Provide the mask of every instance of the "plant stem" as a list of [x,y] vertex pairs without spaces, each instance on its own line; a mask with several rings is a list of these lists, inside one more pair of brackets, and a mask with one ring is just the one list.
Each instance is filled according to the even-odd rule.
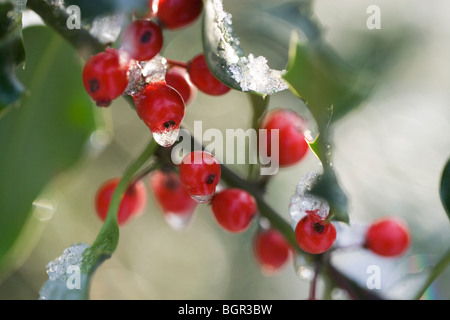
[[170,66],[175,66],[180,67],[186,69],[187,69],[188,65],[186,62],[184,62],[168,58],[165,58],[167,62]]
[[117,219],[117,213],[124,194],[132,181],[135,174],[147,161],[155,152],[158,149],[159,145],[152,139],[145,149],[143,151],[131,164],[126,170],[115,189],[110,202],[106,218],[100,231],[98,234],[87,255],[84,256],[83,266],[88,274],[100,263],[114,252],[117,246],[119,234]]
[[418,292],[415,297],[414,300],[418,300],[424,295],[426,291],[429,287],[440,274],[445,270],[447,266],[450,262],[450,248],[446,253],[439,261],[433,269],[433,270],[429,276],[428,276],[427,280],[422,288]]
[[311,282],[309,300],[316,300],[316,296],[317,282],[320,272],[321,268],[321,264],[320,262],[316,262],[316,266],[314,276]]
[[63,10],[55,6],[53,6],[43,0],[27,0],[27,7],[35,12],[42,18],[46,25],[52,28],[56,31],[71,44],[73,45],[78,52],[84,59],[88,59],[92,55],[104,50],[105,46],[102,44],[86,30],[82,28],[80,29],[69,29],[67,26],[67,22],[69,15]]

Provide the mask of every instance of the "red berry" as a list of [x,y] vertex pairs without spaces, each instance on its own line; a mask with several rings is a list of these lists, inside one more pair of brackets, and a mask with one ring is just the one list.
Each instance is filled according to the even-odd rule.
[[211,72],[208,66],[203,53],[195,57],[190,61],[188,63],[187,71],[188,71],[190,78],[192,82],[198,89],[204,93],[215,96],[222,95],[228,92],[231,89],[218,80]]
[[196,208],[197,204],[191,197],[186,187],[181,182],[177,174],[173,172],[167,172],[159,170],[153,173],[150,177],[150,186],[158,203],[163,211],[165,218],[169,221],[174,221],[178,222],[177,227],[182,227],[178,224],[182,221],[185,221],[189,219]]
[[274,229],[268,229],[270,230],[263,231],[256,234],[254,242],[254,252],[256,259],[264,272],[272,274],[280,270],[287,262],[290,258],[291,252],[291,247],[282,234]]
[[157,16],[166,28],[171,29],[176,29],[184,27],[190,24],[196,20],[200,15],[202,11],[203,5],[202,0],[159,0],[158,3]]
[[126,88],[128,84],[128,76],[129,62],[127,58],[117,50],[112,48],[97,54],[88,59],[84,67],[82,76],[85,89],[95,102],[100,106],[104,107],[109,106],[112,100],[120,96]]
[[252,195],[245,191],[240,189],[227,189],[215,195],[212,201],[212,211],[217,221],[225,230],[236,233],[245,231],[249,226],[252,219],[257,213],[257,205],[255,200]]
[[271,138],[272,130],[279,130],[279,166],[289,166],[298,163],[306,154],[309,149],[309,146],[304,136],[305,122],[298,114],[293,111],[281,109],[275,110],[267,114],[262,124],[262,129],[267,129],[267,150],[268,156],[271,156]]
[[398,256],[406,252],[410,245],[410,234],[409,229],[405,222],[397,218],[386,218],[377,221],[370,226],[366,234],[366,247],[377,254],[388,257]]
[[197,92],[197,88],[193,85],[189,78],[189,76],[185,69],[178,67],[171,67],[167,72],[165,78],[167,84],[175,89],[182,97],[184,101],[186,106],[195,98]]
[[179,173],[181,181],[187,188],[191,196],[196,202],[205,203],[211,199],[215,192],[216,187],[219,182],[221,174],[221,169],[220,165],[214,156],[206,152],[200,151],[194,151],[184,157],[179,166]]
[[[147,200],[147,194],[145,186],[142,181],[137,181],[128,187],[121,201],[118,212],[118,222],[119,226],[125,224],[131,217],[140,215],[145,207]],[[119,182],[118,177],[107,181],[101,186],[97,192],[95,200],[95,207],[98,216],[103,222],[106,218],[109,206],[113,193]]]
[[161,29],[156,23],[148,20],[136,20],[128,25],[128,26],[124,32],[122,39],[123,50],[127,52],[133,60],[146,61],[151,59],[161,51],[163,44],[163,37]]
[[334,244],[336,237],[336,230],[333,224],[325,221],[318,215],[311,213],[303,217],[298,223],[295,230],[295,238],[300,248],[305,251],[313,254],[317,254],[325,252]]
[[143,90],[133,97],[136,106],[136,110],[139,116],[153,133],[163,133],[168,131],[172,131],[179,128],[185,114],[185,106],[182,98],[178,92],[164,82],[155,82],[147,85]]

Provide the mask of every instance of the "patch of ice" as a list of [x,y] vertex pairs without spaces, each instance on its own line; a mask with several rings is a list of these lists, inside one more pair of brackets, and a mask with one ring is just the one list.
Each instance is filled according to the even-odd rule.
[[89,248],[89,245],[81,243],[77,243],[64,250],[61,256],[47,264],[46,268],[49,279],[44,285],[41,289],[39,293],[39,300],[45,300],[49,299],[57,292],[64,292],[67,288],[66,283],[67,279],[72,275],[68,272],[68,268],[73,266],[77,266],[81,268],[81,263],[83,259],[83,254],[86,249]]
[[153,58],[151,60],[140,63],[142,68],[142,75],[145,79],[146,84],[147,83],[163,81],[165,80],[165,78],[167,67],[167,62],[165,58],[158,54]]
[[288,89],[288,84],[282,78],[284,71],[275,70],[270,68],[265,57],[259,56],[255,58],[253,54],[249,54],[248,57],[238,55],[237,49],[241,50],[239,46],[239,39],[233,34],[232,21],[232,16],[223,9],[223,0],[214,0],[213,4],[215,15],[216,31],[216,40],[219,50],[227,62],[229,70],[233,79],[238,83],[243,91],[254,91],[263,94],[272,94],[276,92]]
[[83,252],[90,246],[82,243],[77,243],[64,250],[61,256],[47,264],[46,268],[48,276],[50,281],[61,280],[67,280],[68,275],[66,272],[68,267],[72,265],[80,266],[83,258]]
[[324,219],[328,216],[330,209],[327,201],[310,193],[315,182],[318,177],[318,173],[310,172],[302,177],[297,186],[295,194],[291,198],[289,206],[289,213],[292,220],[292,225],[295,226],[302,217],[309,213],[313,212],[319,215]]
[[115,14],[111,15],[106,15],[98,17],[93,20],[92,25],[89,31],[89,33],[97,39],[103,44],[106,44],[115,42],[120,34],[125,18],[123,14]]

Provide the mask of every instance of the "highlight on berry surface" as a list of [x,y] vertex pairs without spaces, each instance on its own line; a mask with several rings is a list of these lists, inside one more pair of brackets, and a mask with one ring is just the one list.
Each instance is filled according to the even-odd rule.
[[164,82],[149,83],[142,91],[133,97],[136,106],[136,110],[139,116],[149,128],[158,144],[164,147],[171,146],[177,139],[181,123],[185,114],[185,105],[181,96],[176,90],[169,86]]
[[221,227],[230,232],[237,233],[245,231],[250,225],[256,216],[257,212],[257,205],[253,196],[244,190],[236,188],[229,188],[231,189],[226,189],[216,194],[211,201],[211,208],[216,220]]
[[192,198],[199,203],[205,203],[210,201],[213,197],[221,177],[221,168],[219,163],[213,155],[204,151],[194,151],[184,157],[179,166],[179,173],[181,181],[187,188]]
[[197,202],[192,199],[186,187],[181,182],[177,174],[174,171],[158,170],[151,174],[149,182],[150,182],[150,187],[156,200],[160,207],[166,221],[170,226],[176,230],[184,229],[188,224],[197,206]]
[[383,218],[376,221],[370,225],[366,233],[366,241],[365,246],[373,252],[379,255],[387,257],[395,257],[404,254],[410,246],[411,238],[409,229],[406,223],[401,219],[397,217],[386,217],[388,218]]
[[290,260],[292,256],[292,247],[278,230],[272,228],[265,230],[260,230],[255,234],[253,242],[253,250],[255,258],[264,274],[272,275],[280,271]]
[[84,86],[87,92],[92,98],[98,106],[105,107],[109,106],[111,102],[122,94],[125,90],[128,84],[128,78],[129,60],[126,54],[123,53],[116,49],[111,48],[97,54],[88,59],[84,67],[82,76]]

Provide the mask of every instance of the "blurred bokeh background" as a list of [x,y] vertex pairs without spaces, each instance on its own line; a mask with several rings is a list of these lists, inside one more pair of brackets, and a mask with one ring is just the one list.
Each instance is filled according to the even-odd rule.
[[[438,187],[443,167],[450,155],[450,23],[450,3],[445,0],[434,0],[433,5],[421,0],[339,0],[315,0],[314,11],[325,30],[326,39],[346,61],[358,63],[359,53],[374,49],[372,43],[381,43],[378,53],[395,52],[396,56],[379,75],[379,84],[370,99],[334,125],[334,165],[343,188],[349,197],[351,222],[367,223],[384,216],[400,216],[409,223],[413,236],[412,247],[406,256],[388,262],[406,272],[416,272],[433,263],[448,249],[450,234],[449,222],[439,200]],[[229,234],[218,227],[207,204],[199,206],[187,229],[177,233],[167,225],[149,192],[149,203],[144,214],[121,229],[119,245],[113,257],[105,262],[95,274],[91,292],[91,299],[306,299],[310,282],[300,279],[292,263],[276,276],[269,277],[262,274],[253,257],[251,247],[255,226],[241,234]],[[151,134],[128,105],[120,98],[110,108],[99,110],[102,125],[92,136],[84,158],[74,169],[61,175],[49,185],[39,198],[33,215],[40,223],[40,230],[29,246],[20,267],[0,281],[0,299],[36,299],[41,286],[47,278],[44,265],[61,254],[65,248],[76,242],[92,243],[101,226],[93,207],[94,195],[99,185],[111,177],[120,176],[124,169],[148,142]],[[203,128],[247,128],[251,120],[251,110],[246,96],[238,92],[232,92],[223,97],[210,97],[200,93],[188,108],[184,126],[192,128],[194,120],[203,120]],[[264,54],[273,68],[285,68],[287,53],[281,55],[265,42],[263,37],[252,37],[252,29],[259,25],[246,18],[252,5],[287,1],[253,1],[225,0],[225,9],[233,13],[233,23],[247,53]],[[310,155],[296,167],[282,169],[271,181],[267,195],[267,201],[288,219],[289,201],[302,174],[319,168],[316,158]],[[164,56],[186,61],[203,50],[200,38],[201,22],[181,31],[165,33]],[[269,108],[284,107],[291,108],[308,118],[308,111],[288,92],[273,95]],[[428,292],[426,297],[432,299],[449,299],[450,293],[448,269]],[[351,252],[354,270],[346,270],[357,277],[365,272],[364,265],[375,258],[363,250]],[[373,3],[381,8],[381,30],[370,30],[366,27],[367,7]],[[339,292],[335,292],[335,298],[346,298]],[[75,74],[74,81],[82,81]]]

